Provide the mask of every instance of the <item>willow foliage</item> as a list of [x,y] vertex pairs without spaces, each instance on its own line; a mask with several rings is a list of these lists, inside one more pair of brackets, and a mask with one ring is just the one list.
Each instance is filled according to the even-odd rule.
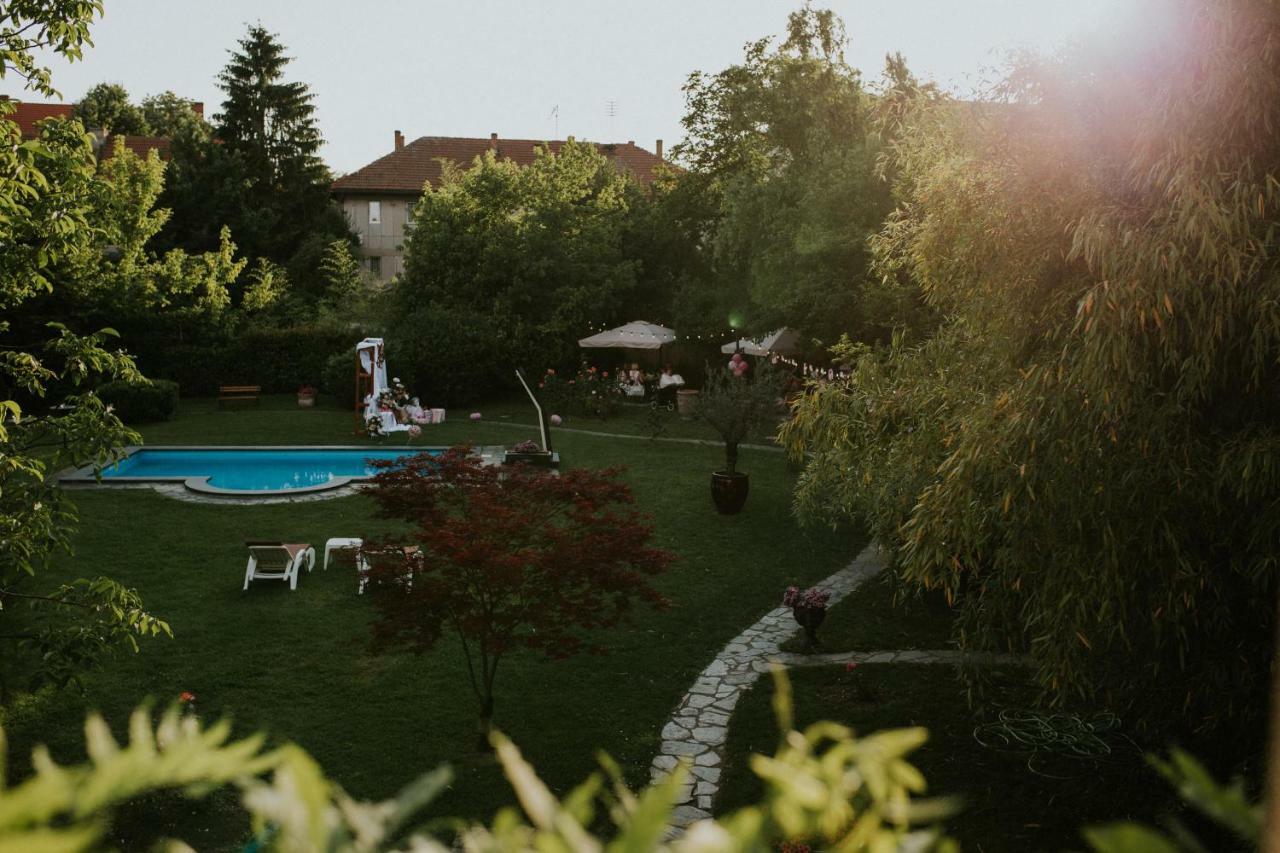
[[1280,272],[1276,256],[1280,187],[1280,5],[1262,0],[1168,4],[1125,43],[1018,61],[992,103],[974,105],[920,98],[900,109],[901,125],[883,166],[895,183],[899,206],[872,244],[886,287],[919,290],[942,323],[925,338],[906,329],[891,348],[856,353],[853,380],[811,394],[784,435],[792,452],[809,458],[797,496],[802,509],[869,516],[907,579],[945,590],[958,607],[957,638],[964,647],[1025,650],[1034,657],[1047,700],[1087,700],[1153,721],[1175,718],[1203,729],[1254,718],[1264,707],[1276,602],[1277,545],[1280,541]]

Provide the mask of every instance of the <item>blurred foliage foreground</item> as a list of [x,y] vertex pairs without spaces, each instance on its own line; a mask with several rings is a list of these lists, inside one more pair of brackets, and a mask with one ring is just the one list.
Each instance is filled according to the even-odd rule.
[[[495,732],[491,742],[521,807],[501,810],[489,826],[440,819],[420,826],[420,812],[451,780],[447,766],[426,773],[386,802],[359,802],[346,795],[303,749],[291,744],[265,751],[263,735],[228,742],[230,727],[226,720],[205,728],[195,716],[170,707],[155,725],[147,709],[137,709],[130,720],[128,745],[118,744],[101,716],[91,715],[85,725],[88,762],[77,766],[59,766],[41,749],[33,757],[34,775],[10,789],[0,776],[0,853],[93,850],[106,848],[113,812],[129,801],[157,791],[174,790],[198,800],[227,785],[238,789],[252,820],[253,837],[245,849],[271,851],[446,851],[457,848],[438,839],[451,836],[466,851],[748,851],[814,845],[836,851],[959,851],[939,825],[955,805],[947,799],[921,799],[927,781],[905,758],[928,738],[922,728],[891,730],[856,738],[849,728],[826,721],[794,731],[789,682],[779,669],[774,705],[782,735],[775,756],[753,755],[751,768],[766,783],[763,801],[717,820],[699,821],[677,838],[668,830],[687,767],[637,794],[627,789],[615,764],[602,753],[601,769],[560,800],[542,782],[514,744]],[[1248,803],[1240,785],[1219,786],[1189,756],[1175,752],[1169,763],[1152,762],[1189,802],[1248,842],[1261,836],[1261,809]],[[1084,830],[1085,838],[1098,853],[1195,850],[1195,840],[1175,826],[1169,836],[1132,823]],[[185,842],[169,839],[161,849],[192,850]],[[0,768],[5,764],[5,740],[0,729]]]

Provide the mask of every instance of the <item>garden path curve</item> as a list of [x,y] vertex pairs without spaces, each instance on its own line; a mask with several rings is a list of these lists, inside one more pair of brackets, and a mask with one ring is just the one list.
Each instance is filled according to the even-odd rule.
[[[673,826],[682,827],[709,817],[713,799],[719,788],[724,748],[730,716],[738,700],[780,654],[780,645],[797,633],[798,628],[788,607],[778,606],[730,641],[701,673],[678,704],[673,716],[662,728],[660,754],[653,760],[651,772],[655,781],[670,773],[684,758],[692,763],[691,774],[672,817]],[[885,564],[879,546],[872,544],[863,550],[849,565],[814,585],[829,592],[831,606],[844,598],[866,579],[878,573]]]
[[[904,650],[836,653],[820,655],[800,655],[781,653],[780,646],[800,631],[788,607],[778,606],[730,641],[698,676],[662,730],[660,752],[652,761],[651,776],[656,783],[684,761],[690,762],[690,776],[679,797],[672,818],[672,828],[679,830],[698,820],[709,818],[719,786],[730,717],[740,697],[775,663],[787,666],[817,666],[851,662],[867,663],[959,664],[967,661],[989,664],[1026,663],[1022,656],[942,650]],[[835,604],[885,567],[881,549],[874,543],[866,547],[849,565],[813,586],[830,592],[829,606]]]

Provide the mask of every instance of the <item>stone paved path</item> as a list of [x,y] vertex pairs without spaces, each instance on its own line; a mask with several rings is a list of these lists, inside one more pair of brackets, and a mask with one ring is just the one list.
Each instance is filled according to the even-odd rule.
[[[712,805],[720,785],[721,768],[730,716],[739,698],[776,662],[786,666],[819,666],[852,662],[869,663],[957,664],[968,661],[989,664],[1023,664],[1028,660],[1022,656],[963,652],[952,650],[904,650],[836,653],[820,655],[799,655],[780,652],[780,645],[800,632],[789,608],[780,605],[728,643],[696,679],[663,729],[660,752],[651,765],[651,777],[655,782],[671,772],[683,759],[691,762],[691,775],[673,815],[673,828],[677,831],[696,821],[710,817]],[[883,557],[877,545],[869,545],[845,568],[814,585],[831,593],[829,605],[834,605],[883,568]]]
[[[768,672],[771,660],[779,658],[781,644],[795,635],[799,629],[788,607],[779,606],[730,641],[696,679],[662,730],[660,753],[653,761],[651,772],[655,781],[673,770],[683,758],[692,762],[691,775],[673,815],[673,824],[679,828],[709,816],[713,799],[718,790],[728,723],[738,699],[764,673]],[[869,545],[848,566],[815,585],[832,593],[829,604],[833,605],[848,595],[864,580],[883,569],[883,559],[877,545]]]

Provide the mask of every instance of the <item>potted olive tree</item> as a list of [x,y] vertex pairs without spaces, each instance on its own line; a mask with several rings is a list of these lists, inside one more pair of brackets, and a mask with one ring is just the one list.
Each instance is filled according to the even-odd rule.
[[705,382],[698,397],[697,413],[720,434],[725,446],[725,469],[711,473],[712,500],[721,514],[736,514],[743,508],[749,491],[749,476],[737,470],[738,446],[777,418],[786,375],[762,362],[752,374],[740,375],[721,366],[708,365]]

